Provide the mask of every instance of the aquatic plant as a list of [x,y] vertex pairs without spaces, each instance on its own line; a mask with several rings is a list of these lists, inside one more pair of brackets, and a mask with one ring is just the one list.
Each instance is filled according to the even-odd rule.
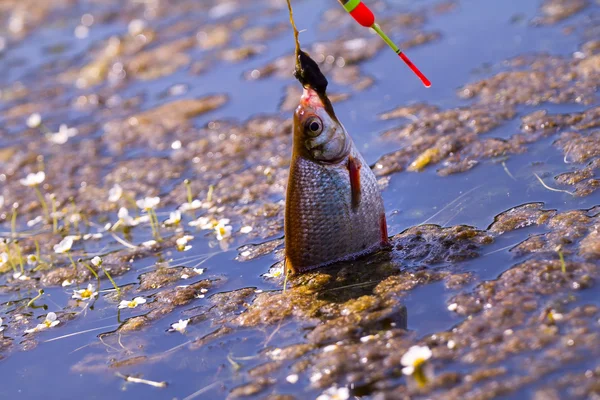
[[160,241],[161,239],[159,229],[159,224],[157,216],[155,211],[155,207],[160,203],[160,197],[146,197],[136,201],[137,206],[148,214],[153,234],[156,240]]
[[35,191],[36,195],[38,198],[43,209],[47,221],[50,217],[48,206],[38,186],[45,181],[46,176],[44,171],[40,171],[36,173],[30,173],[24,178],[19,181],[23,186],[32,187]]
[[190,235],[186,235],[177,239],[176,240],[176,244],[177,250],[182,251],[187,251],[189,250],[193,247],[187,243],[194,238],[194,237]]
[[190,320],[191,319],[187,319],[185,320],[180,320],[177,322],[172,324],[170,330],[171,331],[176,331],[182,333],[184,333]]
[[95,298],[98,294],[98,292],[97,292],[92,284],[88,284],[87,288],[78,290],[74,290],[73,293],[72,297],[73,299],[82,300],[86,301]]
[[135,308],[139,305],[146,303],[146,299],[143,297],[136,297],[130,301],[124,300],[121,301],[118,306],[119,309],[131,308]]
[[57,315],[53,312],[49,312],[46,316],[44,321],[40,324],[33,328],[25,330],[25,333],[28,334],[37,332],[50,328],[54,327],[60,323],[60,320],[58,320]]
[[66,237],[62,239],[62,241],[52,247],[57,254],[64,254],[67,256],[71,263],[75,271],[77,270],[77,266],[70,253],[70,251],[73,245],[74,241],[73,237],[71,236],[66,236]]
[[425,372],[424,368],[427,362],[432,356],[432,352],[430,348],[426,346],[420,346],[416,345],[409,348],[407,352],[401,357],[401,363],[404,367],[402,370],[403,375],[412,376],[419,386],[424,386],[428,380],[427,374]]

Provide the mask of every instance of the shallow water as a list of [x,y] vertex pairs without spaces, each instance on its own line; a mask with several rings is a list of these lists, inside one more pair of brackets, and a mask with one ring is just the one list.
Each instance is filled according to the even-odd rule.
[[[141,331],[122,333],[116,329],[128,318],[148,313],[151,308],[117,311],[115,302],[101,295],[93,307],[54,328],[35,334],[36,346],[27,350],[29,339],[9,328],[5,333],[11,344],[0,348],[0,368],[5,384],[0,398],[132,398],[226,398],[233,388],[264,377],[251,369],[270,360],[265,351],[311,341],[307,337],[320,322],[291,316],[276,324],[232,328],[229,333],[193,347],[188,344],[219,329],[220,322],[251,307],[252,294],[231,311],[221,311],[210,299],[214,294],[250,288],[260,291],[281,291],[282,282],[262,277],[278,259],[271,254],[245,262],[236,261],[239,246],[262,243],[283,236],[283,232],[255,237],[236,234],[223,251],[212,234],[187,228],[195,237],[191,251],[177,252],[172,244],[160,253],[131,262],[129,272],[115,278],[118,286],[137,285],[139,274],[155,270],[157,262],[170,258],[168,265],[207,268],[202,275],[168,284],[168,288],[205,279],[217,280],[203,298],[198,298],[147,324]],[[198,129],[213,121],[224,120],[239,124],[261,115],[289,118],[279,107],[287,86],[295,84],[291,77],[247,80],[244,74],[292,51],[292,41],[289,29],[265,41],[264,52],[236,64],[217,60],[218,52],[192,47],[183,51],[190,57],[184,67],[152,80],[134,79],[81,89],[56,77],[66,70],[78,70],[88,63],[102,42],[113,35],[125,35],[129,20],[152,15],[152,5],[80,2],[70,8],[53,10],[21,40],[1,30],[0,35],[9,37],[7,47],[0,55],[0,88],[9,88],[19,81],[33,92],[57,87],[60,91],[45,98],[32,95],[13,101],[0,95],[0,147],[16,147],[18,153],[46,154],[45,163],[53,166],[83,149],[88,142],[96,146],[99,173],[85,176],[91,185],[104,180],[120,162],[155,157],[173,164],[170,135],[145,133],[118,151],[111,147],[104,124],[176,100],[225,93],[229,100],[221,107],[193,118],[190,125]],[[350,93],[352,97],[333,106],[368,162],[374,165],[384,155],[403,148],[404,142],[381,136],[384,132],[405,124],[407,120],[380,120],[379,114],[403,105],[426,103],[444,109],[472,106],[476,101],[459,99],[456,89],[509,69],[505,60],[524,54],[548,53],[569,58],[583,43],[586,27],[592,28],[600,10],[597,3],[561,22],[547,26],[531,26],[530,21],[539,16],[541,2],[512,0],[499,2],[457,1],[453,10],[439,15],[432,11],[437,1],[389,1],[382,16],[404,11],[428,15],[420,30],[440,32],[440,39],[406,50],[412,59],[428,76],[434,85],[426,90],[387,47],[359,65],[361,72],[374,78],[374,84],[362,92],[332,81],[330,92]],[[419,224],[466,225],[485,231],[500,213],[522,204],[542,202],[545,210],[569,211],[590,209],[600,204],[598,191],[581,198],[543,188],[533,174],[537,173],[553,188],[555,175],[586,165],[565,165],[563,152],[553,144],[566,127],[528,145],[524,153],[483,159],[470,171],[444,176],[436,174],[437,164],[419,172],[392,173],[383,194],[391,236]],[[482,282],[493,281],[529,256],[516,256],[510,249],[529,237],[551,231],[547,227],[529,226],[497,236],[493,243],[478,250],[479,257],[436,266],[420,261],[400,261],[402,271],[420,268],[472,274],[472,280],[457,289],[450,289],[439,279],[398,294],[407,313],[407,328],[414,343],[436,333],[448,331],[466,319],[446,307],[458,293],[472,291]],[[250,26],[287,22],[284,1],[262,1],[240,7],[220,19],[210,17],[227,2],[209,1],[187,10],[185,0],[149,19],[148,26],[160,32],[153,46],[193,35],[205,24],[224,22],[248,13]],[[300,398],[314,398],[324,390],[309,379],[324,368],[307,357],[309,368],[298,372],[299,382],[290,385],[285,379],[293,370],[288,360],[268,374],[272,381],[250,397],[261,398],[271,394],[290,394]],[[41,133],[28,131],[23,122],[30,111],[15,118],[6,114],[17,104],[28,103],[40,108],[45,123],[55,129],[60,122],[79,126],[81,132],[63,149],[45,146]],[[293,5],[303,47],[338,37],[339,29],[319,30],[322,13],[337,6],[336,1],[305,0]],[[584,112],[595,104],[561,104],[515,105],[516,115],[482,135],[506,140],[519,131],[522,117],[540,109],[552,114]],[[527,398],[567,373],[598,369],[597,356],[589,355],[576,363],[563,363],[560,370],[519,388],[510,398]],[[0,311],[7,327],[15,323],[16,308],[37,294],[34,289],[17,288],[6,273],[0,293]],[[117,94],[123,99],[140,98],[134,109],[74,107],[77,96],[95,93]],[[194,180],[197,174],[189,165],[174,178],[158,180],[160,188],[147,183],[136,191],[137,199],[153,190],[165,200],[172,191],[181,191],[183,178]],[[49,312],[65,309],[73,291],[54,286],[44,288],[45,294],[36,304],[46,304]],[[15,174],[11,160],[0,162],[1,185],[18,180],[35,165],[35,156],[21,162]],[[406,384],[400,375],[383,378],[384,390],[365,379],[364,387],[347,385],[359,395],[375,395]],[[102,240],[80,246],[77,256],[123,251],[123,247],[106,235]],[[87,39],[76,39],[72,33],[84,13],[103,17],[92,25]],[[115,376],[116,372],[169,383],[167,389],[126,382]],[[572,306],[600,304],[597,288],[578,291]],[[203,315],[208,318],[191,324],[184,335],[166,330],[176,320]],[[464,372],[478,369],[477,364],[445,360],[440,369]],[[524,353],[494,365],[519,373]],[[91,218],[99,224],[116,220],[116,209],[96,211]],[[131,241],[137,244],[152,238],[148,226],[134,229]],[[73,190],[84,177],[86,166],[65,172],[73,181],[67,184]],[[188,68],[194,61],[209,61],[208,71],[195,75]],[[5,219],[0,228],[6,238],[11,234],[8,207],[0,207]],[[18,309],[34,325],[44,309]],[[173,85],[187,85],[184,94],[164,96]],[[162,220],[177,206],[169,202],[159,209]],[[239,31],[233,31],[231,47],[243,44]],[[258,165],[250,160],[233,173],[239,174]],[[350,298],[372,293],[369,286],[361,293],[346,289]],[[263,201],[277,203],[282,196],[270,192]],[[191,26],[169,34],[161,33],[186,22]],[[18,219],[19,231],[26,231],[27,215]],[[145,356],[127,366],[114,363]],[[150,303],[159,289],[144,292]],[[343,387],[348,381],[342,372],[336,383]],[[101,289],[110,292],[112,285],[103,279]],[[240,218],[234,219],[235,230],[242,225]],[[96,163],[86,156],[80,162]],[[406,30],[395,36],[406,39]],[[575,33],[563,32],[573,26]],[[589,260],[598,267],[598,258]]]

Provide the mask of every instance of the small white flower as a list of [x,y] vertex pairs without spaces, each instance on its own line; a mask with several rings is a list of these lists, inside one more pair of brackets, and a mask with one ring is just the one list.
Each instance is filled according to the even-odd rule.
[[143,31],[146,27],[146,23],[144,20],[138,19],[134,19],[129,22],[128,27],[128,31],[131,36],[135,36],[142,33]]
[[9,260],[9,257],[7,253],[6,252],[2,252],[1,254],[0,252],[0,267],[4,266]]
[[91,262],[95,267],[99,267],[102,263],[102,259],[98,256],[96,256],[92,258]]
[[33,219],[26,222],[28,227],[32,227],[38,224],[43,221],[43,217],[42,216],[38,216]]
[[74,224],[79,223],[82,219],[82,217],[80,213],[74,213],[69,216],[69,222]]
[[13,278],[16,279],[23,281],[29,280],[32,279],[28,276],[20,272],[17,272],[13,274]]
[[189,235],[184,235],[186,236],[181,237],[176,240],[176,246],[177,250],[182,251],[188,251],[192,246],[187,243],[194,238],[193,236]]
[[196,199],[191,202],[192,203],[187,202],[182,204],[179,208],[180,211],[183,212],[194,210],[198,209],[202,207],[202,203],[200,200]]
[[165,225],[178,225],[181,221],[181,212],[178,210],[177,210],[173,212],[170,212],[170,215],[168,219],[164,221]]
[[294,384],[298,382],[299,376],[296,374],[291,374],[286,377],[286,381],[292,384]]
[[316,400],[345,400],[349,399],[350,395],[349,389],[346,387],[339,388],[335,386],[333,386],[324,391],[321,395],[318,396]]
[[130,308],[136,308],[138,305],[146,303],[146,299],[143,297],[137,297],[130,301],[124,300],[123,300],[119,303],[118,307],[119,309]]
[[155,208],[160,202],[160,198],[158,197],[145,197],[144,199],[140,199],[136,201],[136,205],[141,209],[148,211]]
[[80,300],[88,300],[93,298],[97,296],[98,294],[97,290],[96,292],[92,284],[88,284],[87,288],[86,289],[74,290],[74,294],[73,292],[72,298]]
[[206,217],[199,217],[199,218],[195,220],[188,223],[188,225],[194,227],[198,227],[203,230],[211,230],[215,227],[217,222],[216,221]]
[[138,222],[133,218],[130,216],[128,211],[126,207],[121,207],[118,212],[118,217],[122,224],[126,227],[131,227],[136,226]]
[[41,115],[38,113],[33,113],[27,118],[26,123],[29,128],[36,128],[40,126],[42,121]]
[[70,236],[66,236],[61,242],[53,246],[55,253],[62,254],[62,253],[66,253],[72,248],[73,242],[73,238]]
[[47,329],[55,326],[59,324],[60,322],[57,318],[56,314],[53,312],[49,312],[46,317],[43,323],[39,324],[35,327],[30,329],[25,330],[25,333],[29,334],[32,333]]
[[26,178],[20,180],[20,183],[25,186],[31,187],[36,186],[42,183],[45,179],[45,175],[44,171],[40,171],[36,173],[29,173]]
[[177,331],[181,333],[184,333],[190,320],[191,319],[187,319],[185,320],[180,320],[176,323],[173,323],[170,330],[173,331]]
[[108,200],[111,202],[116,202],[121,198],[123,194],[123,190],[121,186],[119,184],[115,184],[109,191],[109,196]]
[[273,278],[278,278],[283,275],[283,268],[277,267],[272,267],[274,268],[270,268],[268,272],[262,275],[266,278],[275,279]]
[[69,138],[76,136],[78,133],[78,129],[73,127],[69,128],[66,124],[61,124],[59,128],[58,132],[52,133],[48,135],[48,139],[52,142],[56,144],[65,144]]
[[221,241],[222,240],[227,238],[231,236],[232,227],[230,225],[226,225],[229,223],[229,219],[220,219],[214,229],[216,233],[217,240]]
[[416,369],[421,367],[425,362],[431,358],[432,352],[430,348],[426,346],[420,346],[416,345],[409,348],[407,352],[403,355],[401,359],[401,363],[404,367],[401,371],[406,375],[412,375]]
[[73,280],[67,279],[66,279],[61,283],[62,287],[70,286],[74,283]]
[[82,238],[84,239],[82,240],[99,239],[103,238],[104,235],[102,233],[98,232],[96,233],[92,233],[84,234]]

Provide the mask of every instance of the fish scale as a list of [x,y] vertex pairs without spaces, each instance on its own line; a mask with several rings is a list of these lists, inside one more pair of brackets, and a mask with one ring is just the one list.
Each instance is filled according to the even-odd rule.
[[[294,157],[291,165],[286,202],[286,218],[285,222],[286,244],[286,260],[296,271],[306,271],[336,262],[355,258],[378,247],[382,243],[381,219],[384,214],[383,204],[376,178],[362,157],[351,142],[350,154],[339,163],[333,164],[318,163],[300,156]],[[349,174],[346,166],[349,156],[355,157],[361,167],[360,179],[361,203],[353,208]]]

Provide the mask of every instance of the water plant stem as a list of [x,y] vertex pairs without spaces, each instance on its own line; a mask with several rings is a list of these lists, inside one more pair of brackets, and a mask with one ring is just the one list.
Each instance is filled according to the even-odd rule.
[[53,194],[51,197],[51,199],[52,217],[53,233],[56,233],[58,229],[58,225],[56,208],[55,197]]
[[17,236],[16,227],[17,211],[17,207],[13,207],[13,210],[11,220],[11,235],[14,239]]
[[31,307],[34,303],[36,301],[41,298],[41,297],[44,293],[44,291],[43,289],[39,289],[38,291],[38,295],[33,298],[27,303],[26,307]]
[[111,276],[101,263],[100,266],[100,267],[111,283],[117,292],[117,293],[120,298],[121,294],[121,291],[119,287],[120,286],[117,286],[115,282]]
[[49,212],[48,206],[38,186],[37,185],[33,186],[33,187],[43,209],[46,220],[49,220],[50,217]]
[[19,245],[18,242],[15,242],[14,244],[16,249],[17,255],[18,260],[20,265],[21,274],[23,274],[25,273],[24,269],[24,265],[22,255],[22,253]]

